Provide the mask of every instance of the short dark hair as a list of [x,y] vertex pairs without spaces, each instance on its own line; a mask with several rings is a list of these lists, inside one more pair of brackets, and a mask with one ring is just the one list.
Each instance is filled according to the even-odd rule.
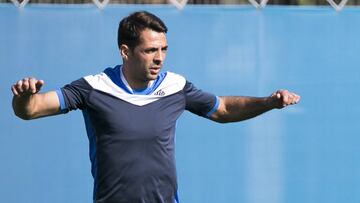
[[167,28],[161,19],[156,16],[153,14],[146,11],[139,11],[131,14],[120,21],[118,31],[118,46],[120,50],[121,45],[124,44],[128,46],[128,47],[132,49],[136,47],[140,42],[140,33],[147,28],[153,30],[157,32],[161,32],[165,33],[167,32]]

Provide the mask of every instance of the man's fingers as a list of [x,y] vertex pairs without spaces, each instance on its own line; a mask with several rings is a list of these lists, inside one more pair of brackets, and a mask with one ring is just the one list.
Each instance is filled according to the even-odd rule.
[[36,89],[34,93],[35,93],[39,92],[44,84],[44,81],[42,80],[36,80],[36,84],[35,85]]
[[29,79],[28,78],[24,78],[22,81],[22,88],[23,92],[29,92],[29,86],[30,88]]
[[297,98],[295,94],[292,94],[293,97],[292,100],[291,104],[296,104],[297,102]]
[[299,95],[295,94],[296,93],[291,93],[292,97],[291,104],[294,104],[298,103],[300,98]]
[[38,92],[41,88],[44,83],[44,81],[35,79],[36,78],[30,78],[29,80],[30,90],[32,94],[33,92],[33,94]]
[[281,108],[298,103],[300,100],[300,96],[294,93],[290,92],[287,90],[278,90],[272,95],[277,99],[279,107],[277,108]]
[[18,81],[13,85],[11,89],[14,95],[19,96],[25,94],[34,94],[40,91],[41,87],[43,86],[44,82],[43,80],[38,80],[34,78],[25,78],[23,79]]
[[282,103],[284,104],[282,104],[285,108],[285,106],[289,105],[289,102],[291,99],[289,94],[284,94],[283,97]]
[[284,96],[284,101],[283,99],[284,105],[290,105],[298,103],[300,99],[300,96],[297,95],[293,93],[288,92],[290,93],[286,94],[286,96]]
[[22,94],[23,92],[22,84],[23,82],[24,81],[20,80],[16,82],[14,86],[19,94]]
[[38,80],[37,79],[36,84],[37,89],[39,89],[44,85],[44,81],[42,80]]
[[35,93],[36,91],[36,80],[34,78],[30,78],[29,81],[29,89],[31,93]]
[[19,94],[17,90],[16,89],[15,85],[14,84],[11,88],[12,91],[15,96],[18,96]]

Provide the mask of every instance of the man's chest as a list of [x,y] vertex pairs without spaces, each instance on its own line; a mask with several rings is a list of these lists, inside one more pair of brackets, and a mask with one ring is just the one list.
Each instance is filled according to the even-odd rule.
[[164,134],[164,132],[172,130],[175,127],[176,121],[185,108],[185,102],[183,94],[181,92],[165,97],[161,98],[158,100],[142,106],[136,105],[130,103],[102,92],[93,92],[88,99],[87,110],[89,114],[91,122],[94,127],[96,134],[117,135],[117,139],[146,139]]

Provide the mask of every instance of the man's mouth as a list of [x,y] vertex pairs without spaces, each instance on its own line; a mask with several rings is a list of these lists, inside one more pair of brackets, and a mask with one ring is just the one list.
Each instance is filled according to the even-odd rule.
[[150,68],[150,73],[153,74],[158,74],[160,71],[161,67],[157,67],[155,66]]

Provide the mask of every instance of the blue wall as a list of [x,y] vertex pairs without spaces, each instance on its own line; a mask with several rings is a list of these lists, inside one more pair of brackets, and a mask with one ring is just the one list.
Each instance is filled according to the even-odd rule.
[[135,10],[146,9],[159,15],[169,27],[168,39],[169,47],[166,69],[182,74],[199,87],[219,95],[241,95],[268,96],[276,89],[285,88],[298,92],[302,97],[301,103],[283,110],[276,110],[246,122],[222,125],[214,123],[186,112],[178,122],[177,141],[177,158],[180,199],[182,203],[216,203],[225,202],[266,203],[319,203],[360,202],[360,128],[358,116],[360,112],[360,65],[360,8],[348,8],[338,13],[328,7],[275,7],[269,6],[262,10],[257,10],[251,7],[189,6],[180,12],[171,6],[110,6],[101,11],[90,5],[75,6],[45,5],[29,5],[20,11],[12,5],[0,4],[0,104],[2,111],[0,118],[0,190],[1,202],[14,203],[25,202],[29,203],[92,202],[92,182],[88,152],[88,143],[80,112],[73,112],[66,115],[31,121],[24,121],[15,117],[12,111],[10,86],[16,81],[26,76],[35,76],[46,81],[44,91],[52,90],[83,76],[100,72],[105,68],[121,63],[116,43],[117,26],[120,19]]

